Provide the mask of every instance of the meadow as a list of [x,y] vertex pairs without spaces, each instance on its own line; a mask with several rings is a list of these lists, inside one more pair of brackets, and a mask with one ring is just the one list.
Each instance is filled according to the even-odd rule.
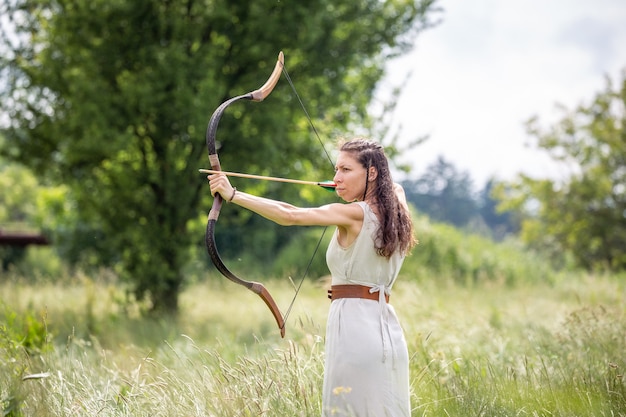
[[[178,317],[148,318],[142,313],[146,306],[136,302],[113,272],[105,270],[91,273],[69,272],[50,254],[31,252],[21,266],[0,276],[0,409],[3,417],[42,416],[143,416],[236,417],[260,416],[319,417],[324,361],[324,333],[329,302],[326,296],[327,278],[306,278],[288,318],[286,338],[282,340],[272,316],[258,296],[226,280],[208,266],[203,252],[186,273],[188,284],[181,296]],[[523,249],[514,240],[498,243],[417,217],[420,244],[406,262],[390,299],[404,326],[410,355],[412,416],[626,416],[626,275],[588,274],[568,267],[555,270],[537,254]],[[294,297],[294,286],[287,278],[245,277],[264,282],[283,311]],[[301,246],[278,256],[285,265],[292,265],[302,252]],[[349,395],[349,389],[337,391],[337,395]]]
[[[0,285],[2,325],[0,337],[0,396],[4,416],[320,416],[325,316],[328,307],[324,281],[306,281],[287,322],[287,337],[282,340],[265,305],[254,295],[224,280],[193,284],[181,296],[181,313],[177,319],[147,320],[138,314],[140,306],[132,306],[119,284],[105,274],[94,277],[81,276],[62,284],[27,284],[11,278]],[[626,364],[625,280],[614,277],[567,273],[553,282],[511,286],[499,282],[465,286],[450,280],[400,280],[391,298],[402,319],[411,353],[412,416],[626,416],[626,385],[623,374]],[[272,280],[266,284],[282,305],[289,304],[293,290],[289,283]]]

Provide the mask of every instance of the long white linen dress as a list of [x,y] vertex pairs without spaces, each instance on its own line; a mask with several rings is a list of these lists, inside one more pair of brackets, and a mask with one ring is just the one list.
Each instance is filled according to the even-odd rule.
[[332,285],[356,284],[371,287],[370,292],[380,292],[379,300],[345,298],[333,300],[330,307],[326,331],[325,352],[325,369],[322,400],[322,417],[410,417],[408,355],[407,347],[403,332],[393,307],[384,300],[384,293],[389,294],[404,260],[404,255],[394,254],[389,260],[376,253],[374,242],[378,219],[366,202],[357,202],[364,209],[364,220],[362,229],[354,242],[347,249],[338,244],[336,231],[327,250],[326,258],[332,277]]

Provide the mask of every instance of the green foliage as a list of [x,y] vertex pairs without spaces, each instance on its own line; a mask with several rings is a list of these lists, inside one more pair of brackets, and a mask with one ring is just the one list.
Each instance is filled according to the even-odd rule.
[[[67,234],[76,221],[76,215],[72,210],[72,201],[68,198],[69,188],[63,185],[53,186],[45,184],[45,176],[37,177],[32,170],[19,163],[12,162],[0,156],[0,213],[0,232],[42,233],[47,237],[54,235],[58,237]],[[58,257],[47,248],[33,247],[0,246],[0,260],[4,269],[12,269],[22,276],[29,276],[34,279],[43,276],[59,276],[60,264]],[[62,255],[67,262],[74,260],[68,253],[67,239],[53,240],[56,251]],[[0,135],[0,154],[9,148],[4,140]],[[87,256],[83,251],[82,258]],[[82,245],[88,249],[90,245]]]
[[535,117],[528,122],[529,133],[536,137],[538,146],[548,152],[553,159],[570,167],[571,173],[561,180],[547,179],[534,179],[523,175],[514,183],[500,185],[498,192],[502,210],[512,210],[523,215],[522,237],[526,243],[558,260],[565,254],[571,253],[578,265],[588,269],[626,270],[626,143],[626,71],[615,88],[609,79],[605,91],[598,93],[589,105],[581,105],[573,111],[566,111],[562,120],[547,131],[541,130]]
[[412,254],[406,259],[402,272],[406,275],[421,282],[436,277],[459,284],[471,286],[484,284],[489,282],[509,285],[513,286],[535,281],[544,282],[554,282],[555,275],[546,258],[529,251],[524,251],[516,240],[511,239],[498,243],[486,237],[475,234],[465,233],[448,224],[432,222],[425,216],[414,216],[414,225],[419,243],[413,250]]
[[335,230],[332,226],[325,229],[315,228],[299,236],[298,240],[288,245],[273,259],[272,266],[272,276],[291,277],[294,281],[298,281],[304,276],[310,279],[316,279],[328,275],[329,273],[325,258],[326,250]]
[[[203,135],[210,113],[225,99],[258,88],[269,74],[279,49],[285,50],[288,68],[322,136],[369,124],[367,110],[387,57],[405,52],[419,31],[427,26],[434,0],[381,2],[374,0],[351,1],[277,2],[273,0],[200,2],[149,0],[58,0],[50,2],[35,0],[3,0],[0,9],[9,27],[0,39],[0,75],[3,80],[1,110],[10,116],[6,133],[10,145],[3,154],[47,175],[46,180],[69,187],[65,197],[72,208],[67,229],[57,227],[56,219],[46,223],[69,260],[89,265],[113,266],[133,285],[137,298],[150,300],[154,311],[176,311],[190,246],[196,242],[188,227],[212,201],[196,169],[207,165]],[[308,124],[286,83],[282,82],[263,105],[236,104],[222,120],[218,137],[223,168],[297,178],[325,178],[333,168],[319,162],[323,154],[318,143],[307,134]],[[257,234],[256,219],[224,210],[221,225],[242,225],[248,234]],[[290,240],[276,231],[262,248],[273,253]],[[235,251],[237,244],[221,237],[218,246]],[[273,194],[259,188],[264,195],[284,196],[289,192]],[[302,197],[293,203],[315,203]]]
[[18,278],[23,282],[27,281],[33,283],[51,281],[60,283],[63,282],[64,277],[68,276],[68,268],[66,263],[61,260],[56,252],[50,247],[31,246],[23,249],[24,254],[20,261],[11,265],[11,266],[3,275],[7,281]]
[[50,347],[49,342],[49,335],[46,322],[46,313],[36,314],[31,311],[27,311],[20,315],[3,304],[1,314],[3,324],[0,325],[0,330],[2,331],[3,345],[8,346],[12,350],[18,348],[22,348],[31,354],[35,353],[44,352]]
[[11,164],[0,160],[0,189],[3,191],[0,194],[0,225],[6,225],[8,224],[27,227],[31,229],[37,225],[27,222],[33,219],[36,212],[36,197],[39,189],[39,185],[35,176],[30,170],[17,164]]
[[[0,159],[0,202],[0,232],[35,232],[37,229],[33,219],[36,212],[36,196],[39,189],[36,177],[26,168],[14,163],[8,163]],[[0,245],[0,270],[7,270],[9,266],[17,264],[24,258],[26,251],[24,247],[12,247]],[[0,150],[6,145],[4,139],[0,136]]]
[[2,416],[13,417],[19,417],[27,414],[22,413],[24,398],[27,394],[26,384],[32,379],[38,379],[47,377],[47,373],[28,374],[32,369],[32,362],[33,358],[51,351],[52,347],[50,343],[45,314],[37,315],[31,311],[21,312],[14,311],[7,305],[0,303],[0,409]]
[[[19,381],[26,367],[26,361],[18,359],[21,353],[18,348],[19,344],[14,338],[14,331],[5,324],[0,324],[0,410],[3,416],[17,417],[22,415],[20,411],[20,402]],[[5,311],[2,316],[6,315]]]

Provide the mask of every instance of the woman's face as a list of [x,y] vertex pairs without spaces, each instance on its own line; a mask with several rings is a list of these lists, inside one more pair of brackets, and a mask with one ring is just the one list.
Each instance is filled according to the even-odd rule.
[[362,199],[365,191],[366,177],[366,169],[353,157],[352,153],[346,152],[340,152],[337,159],[335,175],[333,179],[336,184],[336,194],[345,201],[350,202],[357,200]]

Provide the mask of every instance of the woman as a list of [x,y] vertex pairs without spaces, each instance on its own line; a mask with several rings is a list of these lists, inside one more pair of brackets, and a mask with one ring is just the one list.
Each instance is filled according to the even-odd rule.
[[408,353],[404,336],[393,307],[388,302],[390,293],[405,257],[415,243],[411,221],[403,189],[392,181],[386,157],[382,145],[362,139],[356,139],[342,144],[337,160],[335,177],[336,193],[349,204],[336,203],[314,208],[300,208],[289,204],[244,193],[233,188],[224,174],[209,175],[211,194],[219,193],[224,199],[257,213],[281,225],[336,225],[336,230],[328,248],[326,258],[332,277],[332,285],[328,295],[332,299],[326,331],[325,369],[322,404],[323,416],[410,417]]

